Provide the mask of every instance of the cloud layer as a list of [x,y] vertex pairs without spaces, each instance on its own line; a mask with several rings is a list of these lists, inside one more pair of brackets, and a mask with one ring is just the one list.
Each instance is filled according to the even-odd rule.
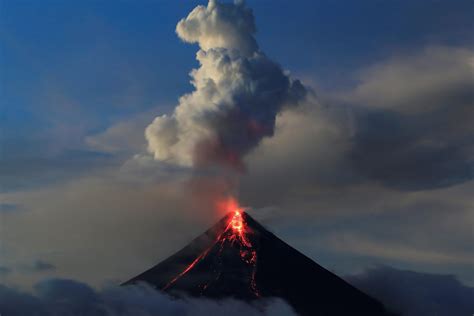
[[460,315],[471,315],[474,311],[474,288],[463,285],[456,278],[451,275],[437,275],[396,269],[388,267],[376,267],[368,270],[361,274],[347,277],[346,279],[354,285],[369,294],[378,299],[394,312],[404,316],[435,315],[443,316]]
[[243,189],[266,180],[265,175],[272,174],[272,185],[254,193],[246,193],[261,199],[268,195],[277,199],[289,193],[287,183],[291,181],[291,191],[298,191],[297,187],[329,189],[352,187],[369,184],[407,192],[451,187],[470,181],[474,176],[474,127],[471,123],[474,118],[474,85],[470,77],[474,70],[474,52],[470,49],[450,47],[428,47],[418,52],[404,56],[394,57],[378,63],[361,72],[357,78],[358,84],[349,90],[328,94],[322,92],[320,101],[305,99],[305,105],[283,111],[277,118],[275,135],[262,141],[261,145],[248,156],[246,161],[250,171],[244,180]]
[[218,315],[245,315],[256,316],[260,315],[285,316],[295,315],[291,308],[281,300],[277,299],[265,300],[254,305],[250,305],[240,301],[232,300],[213,301],[202,299],[174,299],[143,284],[134,286],[120,287],[111,287],[104,290],[98,291],[81,282],[65,279],[52,279],[39,282],[34,287],[34,293],[28,293],[4,286],[0,284],[0,313],[11,316],[32,315],[46,316],[53,315],[64,315],[77,316],[81,315],[96,316],[134,316],[141,315],[180,316],[193,315],[197,316]]
[[356,117],[357,124],[351,158],[355,167],[363,174],[386,185],[406,190],[445,187],[471,180],[474,176],[474,127],[472,123],[474,116],[474,82],[472,78],[474,71],[474,52],[469,49],[445,47],[428,47],[421,52],[410,56],[393,58],[383,63],[376,64],[362,74],[360,84],[349,95],[346,100],[358,106]]
[[[68,279],[49,279],[37,283],[33,288],[33,292],[26,292],[0,284],[0,313],[11,316],[30,315],[72,315],[122,316],[151,315],[173,316],[200,315],[220,315],[283,316],[296,315],[290,306],[280,299],[265,299],[250,305],[241,301],[229,299],[218,301],[192,298],[174,299],[144,284],[124,287],[111,286],[101,290],[96,290],[83,283]],[[353,285],[382,302],[391,311],[406,316],[431,315],[449,316],[454,315],[471,315],[474,310],[474,288],[466,286],[450,275],[429,274],[397,269],[386,266],[377,266],[359,274],[346,276],[345,279]]]

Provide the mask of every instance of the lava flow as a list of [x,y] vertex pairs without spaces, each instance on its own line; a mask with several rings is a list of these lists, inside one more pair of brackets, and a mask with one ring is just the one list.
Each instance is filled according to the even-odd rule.
[[237,241],[240,245],[240,256],[243,261],[252,266],[252,272],[250,282],[250,286],[252,291],[256,297],[260,297],[256,284],[255,277],[256,273],[257,253],[255,249],[250,241],[247,237],[248,233],[246,229],[245,223],[240,210],[235,210],[232,218],[229,225],[232,229],[232,234],[223,236],[224,240],[222,242],[222,246],[224,243],[226,237],[232,243]]
[[[248,237],[249,232],[243,215],[243,210],[235,205],[237,203],[232,203],[235,207],[228,223],[223,232],[219,235],[211,246],[205,250],[189,264],[186,268],[163,287],[163,291],[169,288],[182,277],[195,267],[199,262],[206,258],[214,247],[218,247],[217,249],[218,262],[222,262],[222,254],[226,246],[230,246],[234,248],[238,248],[240,258],[245,264],[250,266],[251,270],[251,274],[249,277],[249,286],[251,291],[256,298],[260,296],[255,279],[256,274],[257,252]],[[208,287],[210,283],[215,282],[220,276],[220,272],[219,274],[216,280],[210,280],[208,283],[201,286],[203,291]]]

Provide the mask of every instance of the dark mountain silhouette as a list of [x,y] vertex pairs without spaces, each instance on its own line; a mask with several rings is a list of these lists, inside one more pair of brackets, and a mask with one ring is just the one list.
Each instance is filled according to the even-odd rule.
[[301,315],[388,315],[381,303],[370,297],[319,265],[278,238],[244,212],[236,214],[230,213],[211,228],[175,254],[148,270],[123,284],[125,285],[140,282],[145,282],[157,288],[178,296],[182,293],[193,296],[200,296],[216,299],[228,297],[251,301],[264,297],[279,297],[285,300]]

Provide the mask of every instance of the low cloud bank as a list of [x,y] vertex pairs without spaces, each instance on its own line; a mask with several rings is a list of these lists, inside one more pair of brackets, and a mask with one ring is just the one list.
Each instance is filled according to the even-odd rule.
[[[150,315],[170,316],[203,315],[248,315],[253,316],[270,315],[275,316],[296,315],[290,306],[280,299],[265,299],[256,304],[251,305],[244,302],[230,299],[219,301],[192,298],[182,299],[174,299],[144,284],[124,287],[111,287],[101,290],[96,290],[81,282],[65,279],[51,279],[37,283],[29,293],[10,287],[0,285],[0,314],[9,316],[32,315],[46,316],[51,315],[131,316]],[[405,316],[433,315],[444,316],[472,315],[474,311],[474,288],[464,285],[451,275],[429,274],[380,266],[366,270],[360,274],[346,276],[345,280],[380,301],[392,312]]]
[[452,275],[444,275],[430,274],[404,270],[400,270],[389,267],[383,266],[370,269],[359,275],[348,276],[344,279],[363,291],[382,302],[389,310],[404,316],[436,315],[439,316],[460,316],[464,315],[468,316],[474,314],[474,288],[464,285],[460,282]]
[[134,286],[120,287],[113,287],[98,291],[83,283],[65,279],[53,279],[36,283],[32,293],[28,293],[0,284],[0,314],[9,316],[36,315],[40,316],[59,315],[76,316],[80,315],[97,316],[135,316],[158,315],[162,316],[209,315],[224,315],[228,316],[237,315],[270,315],[274,316],[295,315],[291,308],[281,300],[277,299],[264,300],[256,306],[235,300],[212,301],[204,299],[186,299],[182,300],[174,299],[143,284]]

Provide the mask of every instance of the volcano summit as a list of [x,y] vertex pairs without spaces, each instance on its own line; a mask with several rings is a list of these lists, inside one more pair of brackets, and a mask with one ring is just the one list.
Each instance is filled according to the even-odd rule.
[[156,288],[178,296],[183,293],[187,295],[217,299],[230,297],[246,301],[251,301],[266,297],[279,297],[285,300],[301,315],[388,315],[381,303],[358,290],[284,242],[266,229],[245,212],[236,211],[228,214],[215,225],[178,252],[150,269],[126,282],[125,285],[144,282]]

